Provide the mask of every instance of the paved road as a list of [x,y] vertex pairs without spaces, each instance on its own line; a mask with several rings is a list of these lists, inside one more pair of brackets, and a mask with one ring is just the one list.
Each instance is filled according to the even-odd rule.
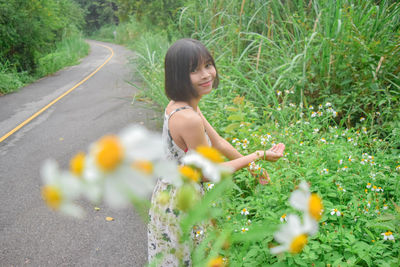
[[[108,133],[116,133],[126,125],[132,123],[142,123],[151,129],[159,129],[159,114],[140,104],[131,102],[135,89],[125,81],[134,80],[128,60],[134,58],[133,53],[117,45],[105,44],[113,49],[115,54],[109,62],[91,78],[38,117],[9,137],[0,144],[0,266],[144,266],[147,256],[147,245],[146,226],[133,209],[113,210],[101,205],[99,211],[95,211],[92,205],[82,200],[87,216],[80,220],[62,216],[47,209],[41,199],[39,170],[43,161],[48,158],[55,158],[63,168],[67,168],[69,160],[77,151],[86,150],[89,143]],[[16,93],[0,97],[0,138],[44,106],[90,74],[110,56],[110,51],[98,42],[90,41],[91,51],[89,56],[83,59],[80,65],[70,67],[26,87]],[[108,216],[114,217],[116,221],[108,222],[104,219]]]

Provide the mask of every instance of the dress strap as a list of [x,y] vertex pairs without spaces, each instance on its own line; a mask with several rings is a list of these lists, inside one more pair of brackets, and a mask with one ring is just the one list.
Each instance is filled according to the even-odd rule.
[[169,114],[167,119],[169,120],[172,115],[181,110],[188,109],[192,109],[193,111],[193,108],[191,106],[187,105],[182,107],[181,107],[174,110]]

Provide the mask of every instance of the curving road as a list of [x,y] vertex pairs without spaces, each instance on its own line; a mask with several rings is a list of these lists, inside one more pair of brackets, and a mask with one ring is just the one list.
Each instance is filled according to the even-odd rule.
[[[111,51],[102,45],[112,48],[114,54],[110,61],[87,81],[0,143],[0,266],[144,266],[147,258],[147,243],[146,226],[133,209],[113,210],[101,204],[99,211],[95,211],[93,206],[85,201],[81,203],[88,215],[82,220],[74,219],[57,214],[47,209],[40,197],[41,181],[39,175],[40,166],[46,158],[55,158],[63,168],[67,168],[69,160],[76,152],[87,149],[88,144],[107,133],[116,133],[126,125],[132,123],[141,123],[154,130],[158,130],[160,126],[160,114],[139,103],[132,104],[132,96],[136,90],[125,81],[135,81],[129,61],[134,58],[134,54],[121,46],[93,41],[89,41],[91,52],[79,65],[67,68],[27,86],[16,93],[0,97],[0,139],[53,100],[85,78],[110,57]],[[116,219],[112,223],[105,220],[107,215]]]

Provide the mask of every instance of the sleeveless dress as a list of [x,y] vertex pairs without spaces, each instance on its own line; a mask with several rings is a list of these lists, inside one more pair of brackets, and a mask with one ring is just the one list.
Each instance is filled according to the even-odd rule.
[[[179,237],[180,233],[179,222],[181,212],[175,207],[174,200],[177,190],[177,188],[159,178],[152,194],[151,205],[149,212],[148,237],[148,259],[149,263],[156,262],[156,266],[192,266],[190,255],[190,246],[186,243],[179,243]],[[181,110],[193,108],[189,106],[185,106],[174,110],[168,115],[165,113],[164,117],[162,137],[167,159],[175,160],[180,164],[181,160],[185,153],[173,140],[169,130],[168,122],[172,115]],[[199,243],[202,237],[203,230],[199,226],[193,229],[192,238],[194,243]],[[168,192],[170,196],[169,202],[165,203],[157,197],[161,192]],[[199,187],[200,193],[204,194],[204,187]],[[206,132],[205,135],[210,146],[211,142]],[[161,255],[160,259],[155,259],[157,255]]]

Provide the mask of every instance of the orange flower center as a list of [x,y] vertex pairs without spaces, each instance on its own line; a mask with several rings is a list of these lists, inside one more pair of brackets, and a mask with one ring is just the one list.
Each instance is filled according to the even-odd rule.
[[73,174],[77,176],[81,176],[82,173],[84,168],[85,160],[85,154],[81,152],[81,153],[76,154],[71,160],[70,163],[70,170]]
[[111,171],[115,169],[119,165],[122,160],[123,156],[123,149],[117,136],[110,135],[104,137],[99,140],[98,145],[99,149],[96,155],[96,162],[100,168],[104,171]]
[[312,217],[316,220],[318,221],[321,219],[322,215],[323,206],[321,198],[316,194],[314,193],[312,194],[311,195],[309,201],[309,212]]
[[290,247],[289,249],[291,253],[299,253],[307,243],[308,242],[307,235],[305,234],[301,234],[303,235],[300,235],[295,238],[294,239],[290,245]]
[[61,204],[62,200],[62,195],[60,189],[54,186],[47,185],[43,187],[41,191],[42,197],[48,206],[53,209],[58,210]]

